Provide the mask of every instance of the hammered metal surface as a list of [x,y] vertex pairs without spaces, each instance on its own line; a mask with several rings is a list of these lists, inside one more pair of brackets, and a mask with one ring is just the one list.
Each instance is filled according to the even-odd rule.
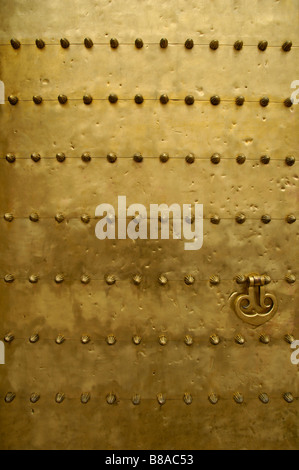
[[[298,106],[285,107],[284,100],[292,94],[291,82],[299,77],[299,1],[236,0],[144,1],[100,0],[52,2],[1,0],[0,11],[4,23],[0,35],[0,79],[5,83],[6,103],[0,106],[0,125],[3,132],[0,141],[0,289],[1,303],[0,338],[14,338],[5,343],[6,365],[0,367],[0,449],[298,449],[298,367],[290,362],[291,350],[285,335],[299,338],[298,299],[298,222],[287,224],[286,217],[291,214],[298,218]],[[204,204],[204,246],[199,252],[184,251],[184,240],[98,240],[95,236],[95,208],[102,203],[111,203],[117,210],[117,195],[127,195],[127,204],[194,203]],[[265,291],[275,294],[279,306],[276,315],[262,326],[252,327],[236,316],[231,304],[231,294],[246,292],[245,286],[236,282],[236,276],[250,273],[267,274],[272,278]],[[213,107],[209,98],[218,94],[221,103]],[[20,100],[14,106],[6,99],[13,94]],[[292,40],[292,49],[284,52],[281,45]],[[263,52],[257,48],[262,39],[269,44]],[[9,43],[13,37],[21,43],[17,50]],[[188,94],[196,99],[191,106],[184,103]],[[247,216],[243,224],[236,223],[238,213]],[[269,97],[268,107],[261,107],[260,98]],[[246,99],[241,107],[234,102],[239,95]],[[136,105],[134,96],[142,94],[144,102]],[[285,158],[295,156],[295,164],[289,167]],[[187,38],[193,39],[193,49],[185,48]],[[43,102],[37,106],[32,97],[41,95]],[[211,41],[220,41],[217,50],[210,49]],[[115,93],[119,100],[112,104],[107,98]],[[90,105],[82,102],[85,95],[93,97]],[[143,40],[143,48],[135,47],[137,37]],[[59,40],[68,39],[69,47],[64,49]],[[160,46],[161,37],[168,40],[167,48]],[[244,43],[240,50],[233,46],[237,40]],[[44,48],[38,49],[36,39],[44,41]],[[85,37],[93,42],[93,47],[86,47]],[[144,156],[139,163],[132,157],[137,154]],[[193,153],[193,164],[184,158]],[[39,396],[39,400],[32,404],[31,396]],[[160,102],[163,93],[170,99]],[[187,285],[186,276],[195,280]]]

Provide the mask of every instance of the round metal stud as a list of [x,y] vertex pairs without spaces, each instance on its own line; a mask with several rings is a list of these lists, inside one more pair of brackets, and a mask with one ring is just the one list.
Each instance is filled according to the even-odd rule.
[[168,282],[168,278],[165,276],[167,275],[161,274],[158,279],[159,284],[163,286],[165,286]]
[[38,393],[34,393],[32,394],[31,394],[30,398],[30,402],[34,404],[38,402],[40,399],[40,395]]
[[61,213],[57,213],[55,216],[55,220],[59,223],[61,223],[65,220],[65,216]]
[[261,163],[265,164],[269,164],[270,160],[270,156],[266,155],[262,155],[260,159]]
[[9,103],[12,105],[16,105],[19,101],[18,97],[14,95],[10,95],[8,98]]
[[132,338],[132,340],[135,345],[139,345],[140,344],[142,339],[141,336],[140,336],[136,334],[136,336],[135,334]]
[[38,342],[40,338],[38,334],[36,333],[32,335],[31,335],[29,339],[29,342],[32,344],[34,344]]
[[7,404],[8,402],[8,404],[13,402],[16,396],[16,394],[12,392],[8,392],[5,397],[5,399],[4,399]]
[[55,400],[57,404],[61,404],[65,399],[65,394],[63,393],[57,393],[55,399]]
[[105,276],[105,280],[108,285],[112,285],[116,283],[116,277],[114,275],[110,274],[109,274]]
[[246,161],[246,156],[242,154],[241,154],[237,156],[236,159],[237,163],[240,164],[240,165],[245,163]]
[[39,220],[39,215],[35,212],[33,213],[31,213],[29,217],[30,221],[34,222],[38,222]]
[[86,335],[82,335],[81,339],[81,343],[85,345],[86,344],[88,344],[91,340],[90,336]]
[[210,342],[211,344],[216,346],[217,345],[220,343],[220,339],[218,335],[216,334],[212,334],[210,337]]
[[234,48],[236,51],[240,51],[243,47],[243,41],[241,40],[236,40],[234,44]]
[[6,274],[4,277],[4,281],[7,283],[11,283],[14,282],[15,278],[14,275],[10,274]]
[[190,285],[194,284],[195,280],[194,276],[193,276],[189,274],[190,275],[186,275],[184,278],[184,281],[186,285]]
[[5,213],[4,216],[4,220],[8,222],[12,222],[14,218],[14,217],[12,213]]
[[33,101],[36,105],[40,105],[43,101],[43,98],[39,95],[34,95],[33,97]]
[[92,103],[93,99],[91,95],[89,94],[87,94],[83,96],[83,100],[84,104],[89,105]]
[[140,274],[136,274],[132,277],[134,278],[132,279],[134,284],[136,285],[140,285],[142,281],[142,276]]
[[214,164],[219,164],[221,160],[221,158],[220,154],[216,153],[214,153],[211,157],[211,162]]
[[242,394],[239,392],[235,392],[237,393],[234,393],[233,397],[234,401],[238,404],[242,404],[244,402],[244,398]]
[[34,154],[31,154],[31,159],[35,162],[36,162],[40,161],[41,157],[40,154],[36,153],[32,153]]
[[208,398],[210,402],[210,403],[214,405],[218,403],[219,399],[219,398],[215,393],[211,393]]
[[220,217],[217,215],[213,215],[210,219],[211,223],[215,225],[218,225],[220,222]]
[[271,283],[271,277],[268,275],[264,274],[263,277],[264,275],[264,281],[265,285],[267,285]]
[[292,214],[289,214],[286,218],[287,223],[292,224],[296,222],[296,216]]
[[60,345],[64,343],[65,341],[65,337],[63,335],[59,334],[55,340],[56,344]]
[[294,400],[294,398],[292,394],[293,393],[287,392],[283,394],[283,396],[284,400],[288,403],[292,403]]
[[266,393],[262,393],[258,395],[260,396],[258,397],[260,401],[264,404],[268,404],[269,402],[269,397]]
[[138,49],[144,48],[143,47],[144,44],[142,39],[141,38],[137,38],[135,41],[135,47]]
[[85,38],[84,40],[84,44],[87,49],[89,49],[93,47],[93,42],[91,38]]
[[18,49],[22,46],[21,45],[20,41],[14,38],[12,38],[10,42],[12,47],[14,47],[12,48],[16,50]]
[[168,340],[166,336],[164,335],[160,335],[159,338],[159,344],[163,346],[165,346],[167,344]]
[[112,49],[114,49],[118,48],[119,44],[118,40],[115,38],[111,38],[110,41],[110,45]]
[[295,164],[295,160],[296,161],[294,156],[287,156],[285,160],[286,164],[289,166],[293,166]]
[[268,106],[269,102],[269,98],[265,96],[261,98],[260,101],[259,100],[261,106],[264,107]]
[[235,281],[239,284],[243,284],[246,283],[247,279],[248,278],[244,275],[238,275],[235,277]]
[[293,102],[291,98],[289,97],[285,99],[284,102],[285,107],[291,107],[293,104]]
[[261,220],[264,224],[269,224],[271,221],[272,220],[270,215],[264,214],[266,215],[262,215]]
[[86,152],[84,152],[81,156],[82,161],[85,162],[89,162],[91,161],[91,157],[90,153]]
[[157,400],[160,406],[164,405],[166,402],[166,398],[162,393],[158,393],[160,394],[157,394]]
[[193,105],[195,100],[194,101],[194,96],[192,95],[187,95],[185,98],[185,103],[188,105]]
[[66,95],[62,94],[61,93],[58,97],[58,100],[60,104],[66,104],[68,100],[68,97]]
[[111,152],[108,155],[107,153],[107,158],[108,162],[113,163],[115,163],[117,159],[117,155],[115,153]]
[[217,40],[212,40],[209,45],[210,49],[213,50],[217,50],[219,46],[219,41]]
[[167,104],[169,102],[169,98],[167,94],[162,94],[160,97],[160,103],[163,104]]
[[45,42],[41,39],[36,39],[36,41],[35,42],[38,49],[41,49],[45,48]]
[[64,276],[62,274],[58,274],[54,277],[56,278],[54,279],[57,284],[59,284],[63,282],[64,280]]
[[6,160],[10,163],[14,163],[16,159],[15,155],[10,153],[6,155]]
[[160,47],[164,49],[168,47],[168,42],[167,38],[161,38],[160,43]]
[[90,401],[91,397],[89,393],[83,393],[81,396],[81,402],[82,404],[86,404]]
[[238,224],[243,224],[246,220],[246,216],[243,214],[238,214],[235,219]]
[[142,162],[143,160],[143,156],[139,153],[135,153],[133,156],[133,160],[138,163]]
[[244,97],[240,95],[241,96],[237,96],[235,100],[236,105],[238,106],[242,106],[244,104],[245,100],[245,98]]
[[215,95],[211,97],[210,100],[211,104],[215,106],[219,105],[221,100],[220,101],[220,97],[217,95]]
[[159,158],[161,159],[159,160],[163,163],[166,163],[169,159],[169,154],[167,153],[162,153]]
[[286,275],[285,278],[286,282],[290,284],[292,284],[296,282],[296,276],[294,274],[290,274],[290,273]]
[[63,153],[57,153],[56,156],[57,161],[60,162],[64,162],[66,158],[65,154]]
[[245,343],[245,339],[241,334],[237,334],[235,337],[235,342],[240,345],[246,344]]
[[288,52],[291,50],[292,46],[292,41],[285,41],[282,45],[282,49],[283,51]]
[[193,343],[193,339],[191,335],[186,335],[184,339],[184,341],[187,346],[191,346]]
[[193,396],[189,393],[185,393],[183,399],[186,405],[191,405],[193,400],[192,397]]
[[136,104],[142,104],[144,100],[143,96],[140,94],[136,94],[134,98]]
[[118,100],[118,96],[115,94],[113,93],[109,95],[108,99],[111,104],[115,104]]
[[185,41],[185,48],[189,50],[193,48],[194,47],[194,43],[193,39],[189,38]]
[[258,48],[260,51],[264,51],[266,50],[268,46],[268,42],[264,40],[260,41],[258,44]]
[[15,338],[13,334],[11,333],[9,333],[4,336],[4,340],[6,343],[10,343],[14,341]]
[[141,401],[141,398],[139,394],[136,394],[132,397],[132,401],[133,405],[139,405]]
[[38,282],[39,278],[39,276],[34,274],[33,274],[29,276],[29,282],[33,284]]
[[108,345],[114,345],[116,342],[117,341],[115,336],[111,334],[106,337],[106,341]]
[[270,342],[270,336],[268,334],[264,334],[264,333],[260,335],[259,340],[261,343],[265,344],[269,344]]
[[220,276],[218,275],[212,275],[210,278],[209,283],[210,281],[210,284],[215,286],[220,284],[221,280]]
[[81,221],[86,224],[88,224],[90,222],[91,218],[88,214],[83,214],[81,217]]
[[91,280],[89,275],[85,274],[83,274],[80,279],[81,283],[86,285],[86,284],[90,283],[90,279]]
[[69,48],[70,47],[70,43],[68,39],[64,38],[63,37],[60,41],[61,47],[65,49]]
[[112,393],[110,393],[106,396],[106,400],[109,405],[112,405],[116,403],[117,399],[116,395]]
[[293,335],[289,333],[288,333],[284,336],[284,340],[289,344],[292,344],[295,339]]
[[194,163],[195,159],[195,157],[193,153],[190,153],[185,157],[185,161],[189,164],[190,164]]

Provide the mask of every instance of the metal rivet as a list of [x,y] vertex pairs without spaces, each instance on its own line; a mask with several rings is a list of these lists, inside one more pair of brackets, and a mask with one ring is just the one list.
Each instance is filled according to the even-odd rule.
[[61,94],[58,96],[58,100],[60,104],[66,104],[68,100],[68,97],[65,95]]
[[191,49],[194,47],[194,43],[193,39],[188,38],[185,42],[185,48],[190,50]]
[[116,283],[116,277],[114,275],[110,274],[109,274],[105,276],[105,280],[108,285],[112,285]]
[[270,160],[270,156],[266,155],[262,155],[260,159],[261,163],[265,164],[269,164]]
[[5,213],[7,214],[4,214],[4,220],[8,222],[14,221],[13,220],[14,218],[13,214],[9,213]]
[[10,163],[14,163],[16,159],[15,155],[13,154],[7,154],[6,156],[6,160]]
[[219,164],[221,160],[221,158],[220,154],[216,153],[214,153],[211,157],[211,162],[214,164]]
[[268,106],[269,102],[269,98],[265,96],[261,98],[260,100],[260,104],[263,108],[264,107]]
[[55,399],[56,403],[61,404],[65,399],[65,394],[63,393],[57,393]]
[[133,283],[136,285],[140,285],[142,281],[142,276],[139,274],[135,274],[133,277]]
[[36,153],[32,153],[34,154],[31,154],[31,159],[35,162],[36,162],[40,161],[41,157],[40,154]]
[[293,274],[287,274],[285,277],[286,282],[289,282],[287,283],[292,284],[296,282],[296,276]]
[[115,153],[112,152],[107,155],[107,159],[110,163],[114,163],[117,159],[117,157]]
[[268,275],[264,274],[263,277],[264,277],[264,281],[265,285],[270,284],[271,282],[271,277]]
[[137,38],[135,41],[135,46],[137,49],[141,49],[142,48],[144,44],[143,45],[143,40],[141,38]]
[[141,401],[141,399],[140,395],[136,394],[132,397],[132,401],[133,405],[139,405]]
[[40,95],[34,95],[33,98],[33,102],[38,105],[40,105],[42,103],[43,99]]
[[38,334],[36,333],[32,335],[31,335],[29,339],[29,342],[33,344],[37,343],[38,342],[40,338]]
[[115,38],[111,38],[110,40],[110,44],[111,48],[116,49],[119,45],[119,43],[117,39]]
[[184,278],[184,281],[186,285],[190,285],[194,284],[195,280],[194,276],[190,275],[186,275]]
[[159,284],[164,286],[168,283],[168,279],[165,275],[161,274],[158,279],[158,282],[161,283]]
[[33,222],[38,222],[39,220],[39,215],[35,212],[36,213],[31,213],[29,217],[29,219]]
[[37,48],[42,49],[45,47],[45,42],[41,39],[36,39],[35,43],[36,43]]
[[64,162],[66,158],[65,154],[63,153],[57,153],[56,156],[57,161],[60,162]]
[[35,403],[37,403],[40,399],[40,395],[38,393],[35,393],[31,394],[30,398],[30,402],[34,404]]
[[185,157],[185,161],[189,164],[190,164],[194,163],[195,159],[195,157],[193,153],[190,153]]
[[90,279],[91,280],[89,275],[83,274],[80,279],[81,283],[86,285],[86,284],[90,283]]
[[86,38],[85,37],[84,42],[85,47],[89,49],[93,47],[93,42],[91,38]]
[[60,41],[60,43],[62,47],[62,48],[66,49],[69,48],[70,44],[71,43],[67,40],[69,39],[63,38]]
[[14,400],[16,396],[16,394],[12,392],[8,392],[5,397],[5,402],[8,403],[12,403]]
[[162,153],[159,158],[161,159],[159,160],[163,163],[166,163],[169,159],[169,154],[167,153]]
[[58,274],[54,277],[56,278],[54,279],[57,284],[59,284],[63,282],[64,280],[64,276],[62,274]]
[[10,283],[14,282],[15,279],[13,275],[11,274],[7,274],[4,276],[4,280],[6,283]]
[[188,405],[192,404],[193,398],[192,400],[192,395],[189,393],[185,393],[183,399],[186,405]]
[[262,215],[261,220],[264,224],[269,224],[271,221],[272,220],[270,215],[264,214],[266,215]]
[[86,335],[82,335],[81,339],[81,343],[84,344],[88,344],[91,340],[90,336]]
[[291,98],[289,97],[285,99],[284,102],[285,107],[291,107],[293,104],[293,102]]
[[239,284],[243,284],[246,283],[247,279],[248,278],[244,275],[237,275],[234,280]]
[[243,345],[245,343],[245,339],[241,334],[237,334],[235,337],[235,342],[240,345]]
[[296,222],[296,216],[292,214],[289,214],[286,218],[287,223],[292,224]]
[[195,100],[194,101],[194,96],[190,95],[187,95],[185,98],[185,103],[188,105],[193,105]]
[[285,160],[286,164],[289,166],[293,166],[295,164],[295,160],[296,161],[294,156],[287,156]]
[[288,403],[292,403],[294,400],[294,398],[292,394],[293,393],[287,392],[283,394],[283,396],[284,400]]
[[160,394],[157,394],[157,400],[160,406],[161,404],[161,406],[164,405],[166,403],[166,399],[165,397],[162,393],[158,393]]
[[243,47],[243,41],[241,40],[236,40],[234,44],[234,49],[238,51],[242,49]]
[[137,335],[134,335],[132,338],[132,340],[135,345],[139,345],[140,344],[142,339],[141,336]]
[[82,161],[85,162],[89,162],[91,161],[91,157],[90,153],[86,152],[84,152],[81,156]]
[[210,49],[214,50],[218,49],[219,45],[219,41],[217,40],[212,40],[209,45]]
[[86,224],[88,224],[89,223],[91,219],[89,215],[87,214],[83,214],[81,217],[81,221]]
[[212,334],[210,337],[210,343],[213,345],[218,345],[220,343],[220,339],[218,335],[216,334]]
[[114,345],[116,342],[116,338],[115,336],[111,334],[112,335],[108,335],[106,338],[106,341],[108,345]]
[[89,393],[83,393],[81,396],[81,402],[82,404],[86,404],[90,401],[91,397]]
[[164,335],[160,335],[159,337],[159,341],[160,345],[165,346],[167,344],[168,340],[166,336]]
[[242,154],[241,154],[237,156],[236,159],[237,163],[241,165],[242,164],[244,164],[246,160],[246,156]]
[[10,95],[8,98],[8,100],[11,105],[15,105],[17,104],[19,100],[17,96],[13,95]]
[[161,104],[167,104],[169,102],[169,98],[167,94],[163,94],[160,96],[160,100]]
[[143,96],[140,94],[136,94],[134,99],[136,104],[142,104],[144,100]]
[[211,393],[208,398],[210,402],[210,403],[214,405],[218,403],[219,399],[219,398],[215,393]]
[[160,47],[163,48],[167,48],[168,46],[168,42],[167,38],[161,38],[160,43]]
[[89,94],[87,94],[83,96],[83,100],[84,104],[89,105],[92,103],[93,99],[91,95]]
[[245,100],[245,98],[244,97],[240,95],[241,96],[237,96],[235,100],[236,105],[241,106],[244,104]]
[[115,94],[110,94],[108,98],[109,102],[113,104],[117,102],[118,100],[118,96]]
[[39,276],[34,274],[33,274],[29,276],[29,282],[32,283],[37,283],[39,279]]
[[282,46],[283,51],[287,52],[291,50],[292,46],[292,41],[285,41]]
[[284,340],[289,344],[292,344],[295,339],[293,335],[289,333],[288,333],[284,336]]
[[234,393],[233,397],[234,401],[238,404],[242,404],[244,401],[243,395],[239,392],[235,392],[237,393]]
[[191,346],[193,343],[193,339],[191,335],[186,335],[184,339],[184,341],[187,346]]
[[213,275],[211,276],[209,281],[211,285],[219,285],[221,281],[221,280],[219,275]]
[[106,396],[106,400],[109,405],[112,405],[116,403],[117,399],[116,395],[112,393],[110,393]]
[[10,42],[13,48],[14,49],[16,50],[20,48],[21,46],[21,45],[20,41],[14,38],[12,38]]
[[238,214],[235,219],[238,224],[243,224],[246,220],[246,216],[243,214]]
[[4,340],[7,343],[12,343],[10,342],[14,341],[15,338],[13,334],[11,333],[9,333],[5,335]]
[[134,161],[139,163],[143,161],[143,157],[140,153],[136,153],[133,155],[133,159]]
[[210,219],[211,223],[217,225],[220,223],[220,217],[217,215],[213,215]]
[[266,393],[262,393],[258,395],[260,396],[258,397],[263,404],[268,404],[269,402],[269,397]]
[[63,335],[59,334],[55,340],[56,344],[60,345],[64,343],[65,341],[65,337]]
[[59,223],[61,223],[65,220],[65,216],[61,213],[57,213],[55,216],[55,220]]
[[268,43],[267,41],[263,40],[259,42],[258,45],[258,49],[261,51],[265,51],[267,49]]
[[267,334],[261,334],[259,338],[259,341],[264,344],[269,344],[270,342],[270,336]]
[[215,95],[211,97],[210,100],[211,104],[215,106],[218,105],[219,105],[220,101],[221,101],[219,96],[217,95]]

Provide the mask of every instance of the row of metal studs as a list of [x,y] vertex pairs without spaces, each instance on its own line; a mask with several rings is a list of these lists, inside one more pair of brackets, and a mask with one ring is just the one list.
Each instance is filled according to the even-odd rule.
[[[105,398],[108,405],[116,405],[120,400],[115,393],[108,393]],[[166,395],[162,393],[158,393],[156,397],[157,402],[161,406],[165,404],[167,400],[173,401],[180,399],[174,398],[166,398]],[[220,397],[218,394],[212,393],[208,397],[208,401],[215,406],[220,400],[227,400],[227,398]],[[282,398],[289,404],[298,399],[290,392],[286,392],[282,394]],[[233,395],[233,399],[237,404],[241,404],[245,402],[244,395],[239,392],[235,392]],[[8,404],[13,402],[16,397],[16,393],[8,392],[3,400]],[[56,403],[61,404],[64,400],[69,398],[64,393],[60,392],[56,394],[55,399]],[[193,397],[191,393],[184,393],[183,398],[183,402],[187,405],[191,405],[193,401]],[[87,392],[81,394],[80,400],[82,404],[87,404],[91,399],[91,394]],[[258,395],[258,399],[264,404],[268,404],[270,400],[268,394],[263,392]],[[40,393],[32,393],[30,397],[30,402],[33,404],[37,403],[41,398]],[[141,395],[136,394],[130,399],[133,405],[139,405],[141,402]],[[149,400],[147,397],[145,400]]]

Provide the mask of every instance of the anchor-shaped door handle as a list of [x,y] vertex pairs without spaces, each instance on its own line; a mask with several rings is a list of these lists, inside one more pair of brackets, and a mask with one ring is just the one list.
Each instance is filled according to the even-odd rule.
[[239,318],[248,323],[257,326],[269,321],[275,314],[278,308],[278,303],[275,294],[265,293],[265,285],[270,282],[268,276],[255,274],[250,274],[244,278],[248,289],[248,293],[239,294],[235,292],[232,296],[235,311]]

